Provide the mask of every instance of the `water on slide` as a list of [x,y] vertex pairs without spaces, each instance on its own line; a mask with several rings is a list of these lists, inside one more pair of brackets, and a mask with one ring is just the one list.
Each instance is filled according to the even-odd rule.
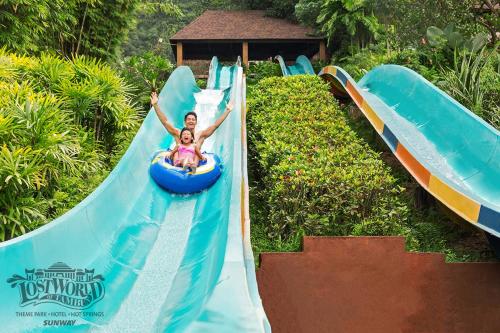
[[215,58],[209,81],[214,82],[207,90],[199,90],[189,67],[180,67],[174,71],[160,94],[159,105],[176,127],[182,127],[184,113],[194,110],[198,113],[200,130],[212,123],[223,111],[229,99],[234,101],[234,109],[214,135],[205,141],[202,150],[215,152],[223,159],[224,167],[221,178],[209,189],[197,194],[181,196],[165,192],[154,183],[148,173],[151,155],[157,150],[169,147],[173,142],[151,109],[123,158],[103,183],[79,205],[52,222],[28,234],[0,244],[0,332],[271,332],[258,293],[248,235],[241,235],[244,216],[244,187],[246,180],[246,152],[242,135],[242,114],[245,102],[244,84],[241,66],[221,67]]
[[[319,74],[329,81],[335,93],[343,97],[350,95],[371,121],[390,148],[402,162],[412,173],[419,172],[417,180],[433,195],[463,218],[496,237],[500,237],[500,132],[421,76],[415,72],[402,66],[392,65],[382,65],[370,71],[357,84],[343,69],[336,66],[326,66]],[[309,73],[301,69],[312,67],[308,59],[300,55],[294,65],[286,66],[282,58],[277,56],[284,76]]]

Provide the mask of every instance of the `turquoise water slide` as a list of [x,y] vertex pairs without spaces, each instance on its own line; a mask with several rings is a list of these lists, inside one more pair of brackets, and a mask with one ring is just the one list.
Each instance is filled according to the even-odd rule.
[[350,96],[402,164],[426,190],[461,217],[494,236],[500,237],[500,132],[494,128],[415,72],[405,67],[394,65],[382,65],[370,71],[357,83],[341,68],[334,66],[326,66],[319,74],[331,83],[332,91],[342,96]]
[[294,64],[293,65],[287,66],[283,58],[279,55],[274,58],[279,62],[282,72],[283,76],[295,75],[304,74],[310,74],[314,75],[315,73],[310,61],[306,56],[302,55],[298,56]]
[[222,176],[214,186],[198,194],[183,196],[166,193],[154,183],[148,173],[151,155],[157,150],[168,148],[173,141],[151,110],[147,116],[129,148],[117,166],[100,186],[76,207],[52,222],[28,234],[0,244],[0,332],[271,332],[258,294],[249,235],[248,192],[246,164],[245,101],[245,84],[241,66],[221,67],[214,58],[210,75],[211,89],[200,90],[189,67],[179,67],[174,71],[160,94],[160,106],[175,126],[182,127],[184,113],[194,109],[198,112],[200,128],[213,122],[222,112],[230,98],[234,103],[233,111],[212,137],[206,140],[203,150],[216,152],[222,159],[224,166]]

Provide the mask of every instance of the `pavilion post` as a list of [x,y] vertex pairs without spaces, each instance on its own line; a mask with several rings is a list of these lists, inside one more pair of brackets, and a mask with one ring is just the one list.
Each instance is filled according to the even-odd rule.
[[319,57],[321,61],[325,61],[327,60],[326,53],[326,48],[324,40],[320,41],[319,50]]
[[182,42],[177,42],[177,46],[176,44],[177,50],[177,66],[181,66],[183,62],[183,47]]
[[247,68],[248,66],[248,42],[246,41],[244,41],[242,45],[242,59],[243,63]]

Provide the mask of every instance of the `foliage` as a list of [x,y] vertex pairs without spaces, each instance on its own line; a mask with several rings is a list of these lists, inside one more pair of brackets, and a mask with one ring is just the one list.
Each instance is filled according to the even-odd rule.
[[295,20],[294,14],[295,6],[299,0],[245,0],[244,2],[249,9],[255,9],[266,10],[266,14],[273,17],[283,18],[291,20]]
[[114,150],[116,139],[123,141],[123,137],[134,131],[138,124],[137,110],[130,102],[129,89],[121,78],[108,66],[88,57],[76,57],[71,61],[47,54],[36,57],[19,56],[0,50],[0,240],[12,238],[33,229],[57,216],[81,200],[107,175],[108,167],[104,154],[106,150]]
[[467,40],[464,37],[460,32],[456,31],[453,24],[449,24],[444,30],[439,29],[438,27],[432,26],[428,28],[426,33],[427,39],[430,45],[439,49],[442,49],[446,47],[450,48],[451,50],[462,49],[464,48],[471,52],[474,52],[478,51],[487,44],[488,39],[487,35],[483,33],[479,33]]
[[377,46],[372,46],[361,50],[353,55],[351,55],[339,58],[340,59],[334,58],[332,59],[332,63],[341,67],[347,71],[355,80],[359,80],[362,77],[369,71],[373,68],[379,65],[389,63],[388,61],[389,56],[387,54],[384,50]]
[[490,40],[491,45],[496,45],[497,40],[497,36],[498,30],[500,26],[500,9],[498,5],[498,1],[484,0],[477,2],[473,12],[475,16],[477,22],[484,27],[485,27],[489,34],[491,41]]
[[436,83],[440,80],[439,69],[437,63],[433,60],[440,55],[431,54],[419,49],[407,49],[400,51],[390,51],[384,48],[384,44],[377,44],[361,50],[353,55],[344,56],[337,59],[337,57],[332,58],[332,63],[341,67],[347,71],[355,80],[359,80],[363,76],[369,71],[375,67],[382,64],[398,64],[409,68],[417,72],[431,82]]
[[199,88],[204,89],[206,89],[207,81],[206,79],[196,79],[196,84],[197,84]]
[[323,3],[323,0],[299,0],[295,7],[295,16],[297,17],[298,21],[305,25],[312,27],[317,27],[317,20],[320,14]]
[[251,62],[246,72],[247,78],[249,84],[255,83],[265,78],[276,76],[281,76],[282,74],[281,69],[278,63],[270,61],[262,61],[258,62]]
[[472,8],[478,2],[474,0],[445,0],[441,1],[427,0],[418,1],[402,0],[389,0],[384,2],[386,9],[385,13],[377,11],[377,16],[385,16],[384,21],[394,26],[395,30],[394,38],[400,47],[411,46],[417,46],[425,34],[428,27],[433,26],[446,26],[451,23],[455,24],[457,31],[466,35],[471,35],[481,31],[481,29],[474,16]]
[[149,105],[150,94],[151,90],[160,91],[175,67],[169,60],[150,51],[139,55],[126,58],[121,63],[121,69],[125,78],[131,85],[134,84],[138,89],[135,99],[139,104],[145,106]]
[[336,104],[332,103],[327,87],[318,77],[295,76],[283,78],[270,78],[262,80],[253,88],[249,100],[249,128],[251,146],[258,158],[263,196],[266,200],[269,221],[266,229],[269,236],[284,240],[294,238],[297,233],[320,235],[377,234],[395,234],[404,229],[403,223],[407,218],[407,208],[398,198],[403,189],[398,186],[374,151],[356,137],[347,125],[346,120]]
[[0,25],[2,29],[0,33],[0,45],[6,46],[11,50],[18,52],[30,52],[55,51],[64,56],[89,55],[105,59],[111,59],[115,57],[119,47],[124,40],[133,23],[133,16],[139,2],[138,0],[114,0],[110,1],[98,0],[71,0],[67,1],[59,0],[41,0],[34,3],[25,1],[5,0],[0,5]]
[[155,54],[165,57],[173,61],[174,57],[168,40],[179,30],[191,22],[208,9],[222,9],[229,10],[242,8],[243,4],[237,2],[232,0],[201,0],[196,1],[192,0],[149,0],[143,3],[136,16],[137,24],[136,28],[130,32],[128,40],[123,47],[123,56],[140,55],[148,51],[154,51]]
[[[352,115],[349,106],[339,107],[328,94],[328,87],[315,77],[307,76],[281,77],[266,78],[257,84],[249,87],[249,167],[252,226],[252,244],[256,252],[269,251],[299,251],[303,235],[406,235],[408,250],[443,252],[449,261],[477,261],[492,260],[493,255],[477,230],[453,223],[433,205],[425,209],[416,210],[413,194],[415,182],[402,166],[396,163],[385,164],[373,149],[389,151],[378,146],[373,138],[377,136],[367,121]],[[473,247],[467,242],[474,242]]]
[[358,45],[362,48],[369,42],[377,38],[379,28],[377,19],[373,14],[367,13],[366,0],[326,0],[323,4],[319,15],[316,21],[322,26],[321,31],[325,33],[329,40],[334,39],[335,33],[339,30],[345,30],[350,36],[356,40]]
[[72,27],[76,25],[78,20],[76,15],[77,1],[51,0],[41,0],[34,2],[25,2],[13,0],[5,0],[0,3],[0,25],[2,28],[0,31],[0,45],[5,46],[12,50],[24,52],[28,52],[57,49],[59,45],[59,40],[64,40],[73,38]]
[[[500,128],[500,106],[498,105],[498,93],[500,86],[500,73],[493,71],[490,64],[492,56],[496,56],[496,49],[488,51],[484,47],[480,52],[476,53],[472,52],[458,51],[455,52],[454,65],[453,69],[442,69],[442,76],[444,80],[440,82],[440,86],[452,95],[457,100],[462,104],[489,122],[495,127]],[[485,103],[485,95],[488,95],[488,103]],[[488,76],[488,81],[484,81],[485,76]],[[490,95],[496,96],[497,98],[491,98]]]

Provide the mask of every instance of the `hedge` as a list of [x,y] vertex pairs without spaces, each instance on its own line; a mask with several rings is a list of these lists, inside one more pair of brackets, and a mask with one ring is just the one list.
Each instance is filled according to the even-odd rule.
[[311,76],[294,76],[282,78],[267,78],[250,88],[248,104],[250,150],[257,162],[252,167],[259,169],[257,177],[268,218],[266,229],[268,236],[282,240],[287,240],[299,234],[324,235],[410,235],[410,230],[405,224],[408,219],[408,207],[401,197],[402,189],[381,159],[348,125],[344,114],[330,95],[328,87],[320,78]]

